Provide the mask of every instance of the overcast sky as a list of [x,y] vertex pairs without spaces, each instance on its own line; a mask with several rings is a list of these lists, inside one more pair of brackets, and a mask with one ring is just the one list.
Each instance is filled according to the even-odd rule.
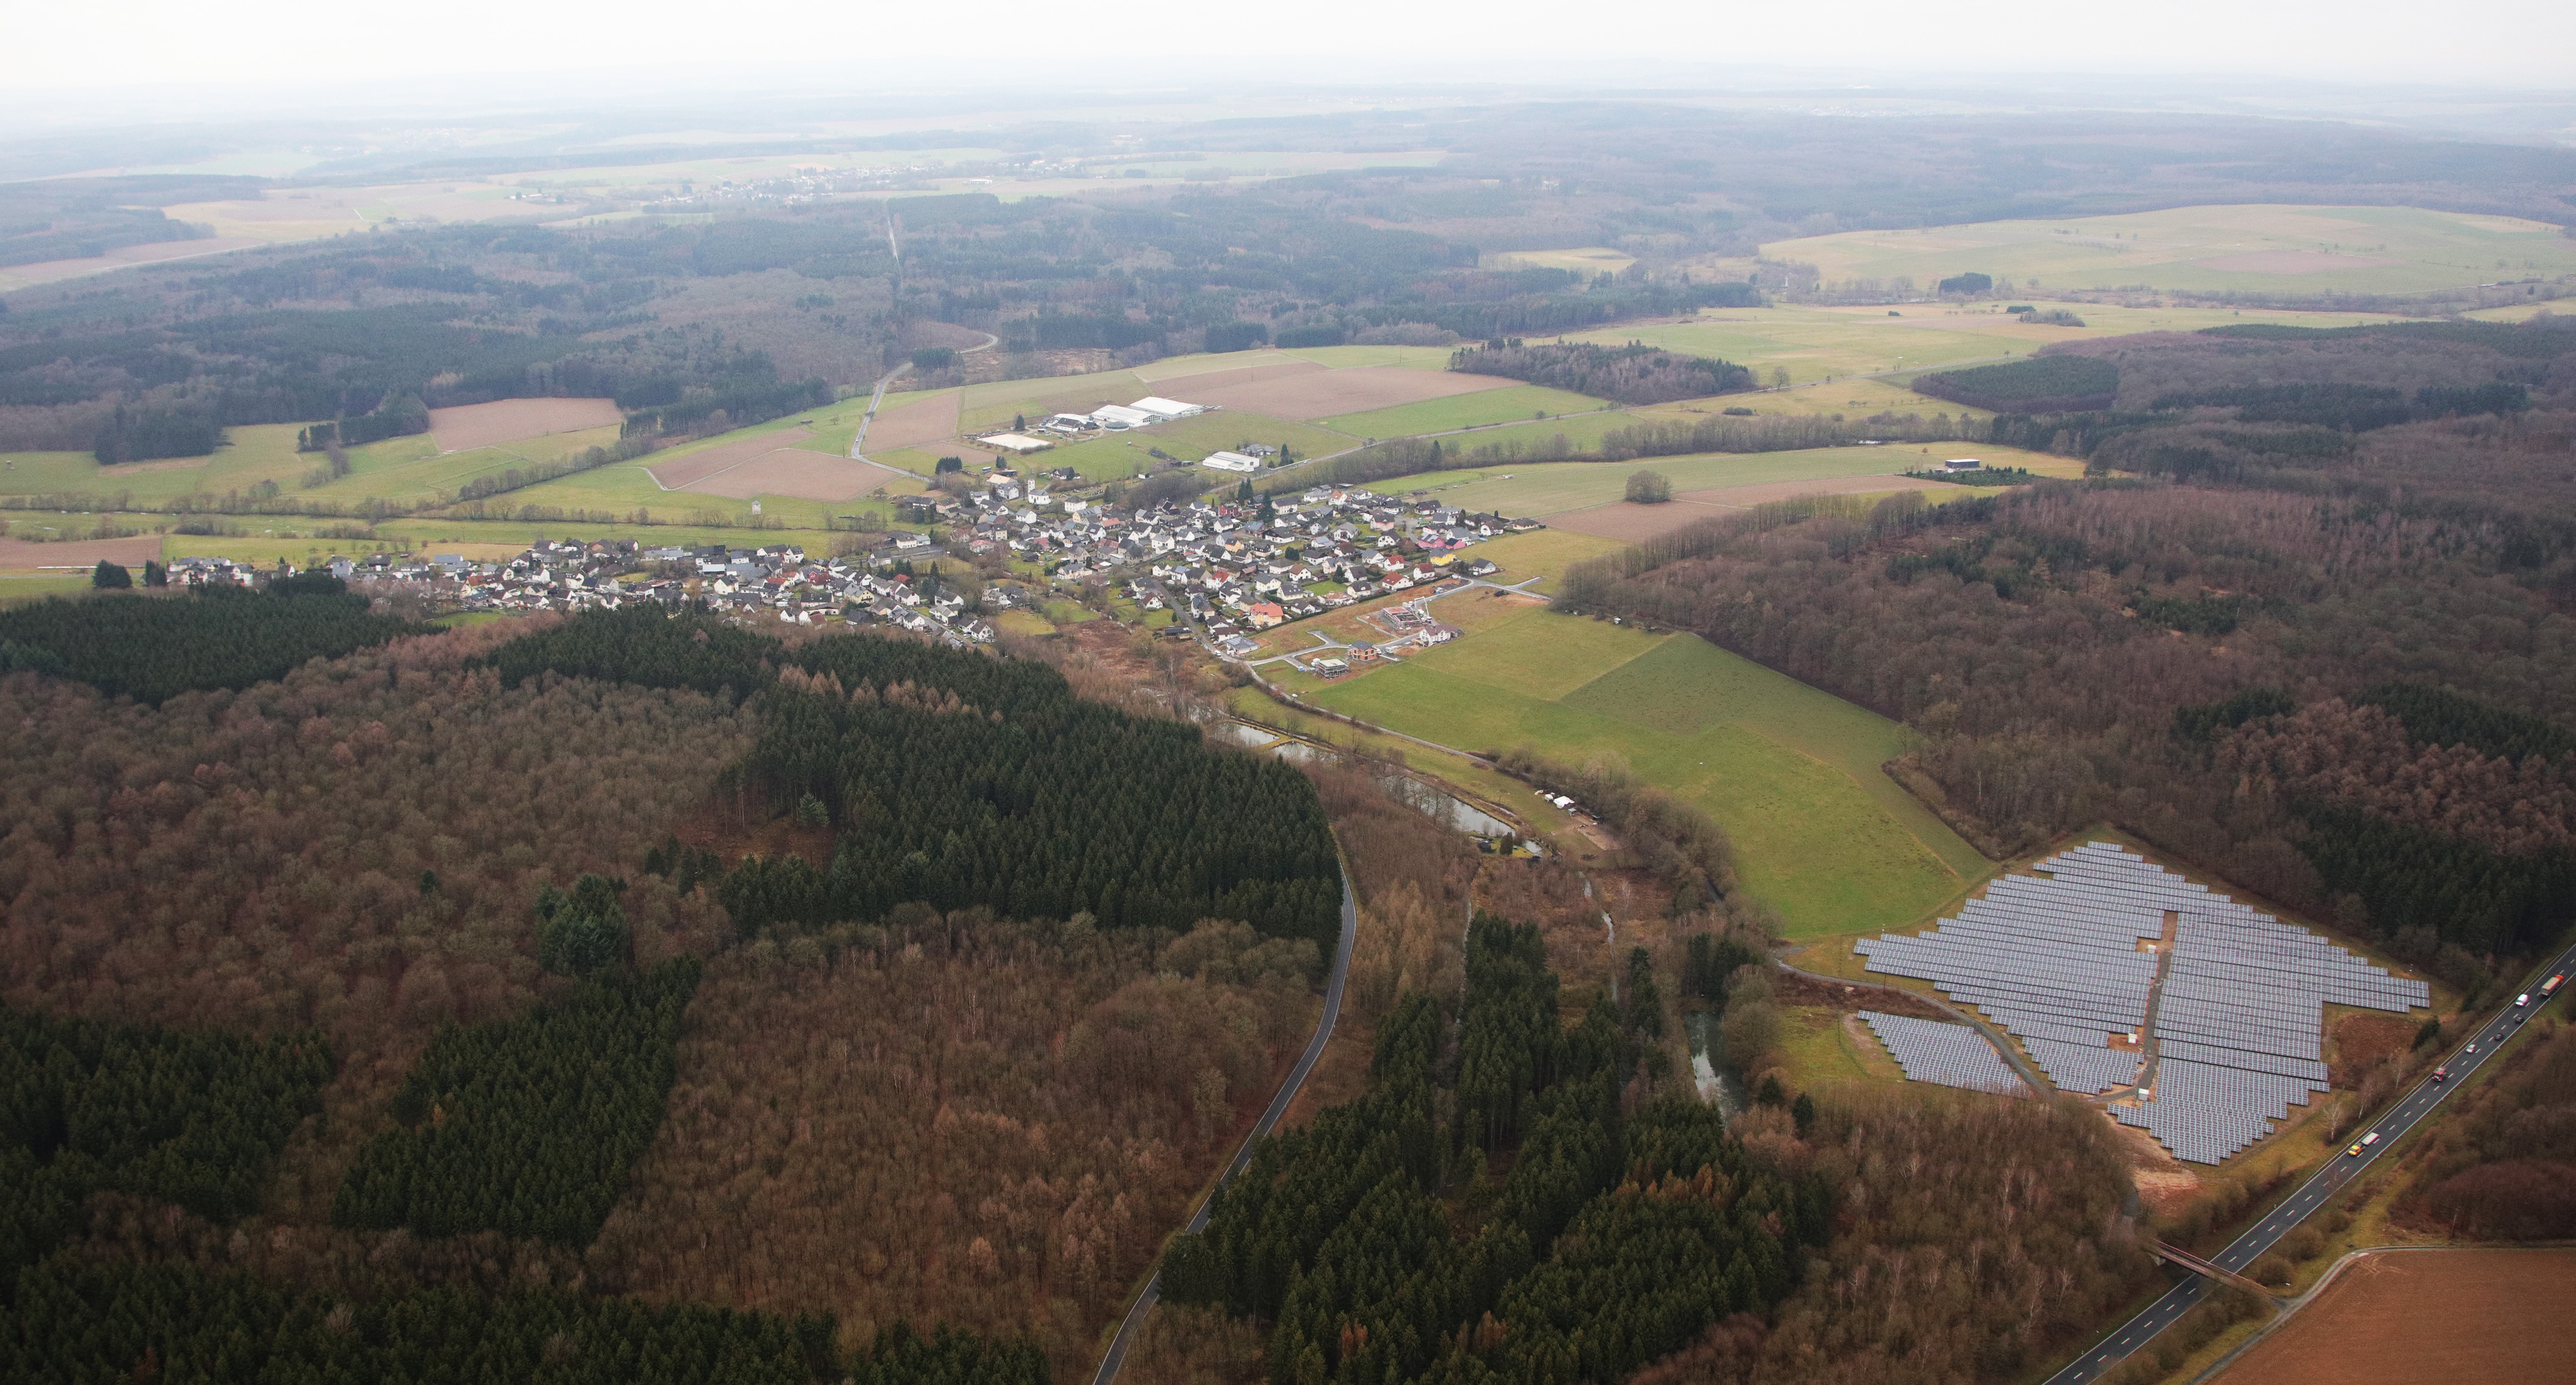
[[1705,63],[1880,68],[1932,78],[2005,71],[2267,74],[2322,80],[2488,81],[2553,88],[2576,86],[2576,4],[2568,0],[2170,0],[2152,5],[2030,0],[1844,0],[1823,4],[1642,0],[1593,7],[1514,0],[1314,0],[1253,6],[1140,0],[1115,5],[776,0],[451,0],[435,5],[352,5],[343,0],[0,0],[15,96],[56,90],[72,101],[138,85],[261,87],[272,100],[319,76],[382,84],[397,101],[435,95],[411,85],[440,78],[653,68],[669,83],[673,64],[699,64],[736,90],[753,65],[775,61],[843,66],[853,89],[940,87],[959,94],[1062,80],[1095,90],[1128,77],[1147,87],[1173,80],[1175,63],[1223,56],[1226,66],[1188,71],[1190,82],[1231,75],[1248,87],[1339,80],[1525,78],[1551,59],[1626,61],[1640,84],[1662,85]]

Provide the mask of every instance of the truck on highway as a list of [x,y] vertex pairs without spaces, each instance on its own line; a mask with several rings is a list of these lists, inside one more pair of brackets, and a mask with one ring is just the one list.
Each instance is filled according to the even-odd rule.
[[2565,973],[2551,975],[2538,990],[2541,1003],[2545,1004],[2557,991],[2565,979]]

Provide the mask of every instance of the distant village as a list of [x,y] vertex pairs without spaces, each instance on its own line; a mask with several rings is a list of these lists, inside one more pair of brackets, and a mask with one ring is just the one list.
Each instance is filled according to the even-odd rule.
[[[362,591],[373,584],[416,583],[444,610],[471,612],[571,610],[636,601],[703,601],[712,607],[802,623],[884,624],[971,644],[992,642],[1001,612],[1042,605],[1054,590],[1098,587],[1130,598],[1143,613],[1168,612],[1185,633],[1203,633],[1222,653],[1248,653],[1250,633],[1452,577],[1491,575],[1496,565],[1463,550],[1494,537],[1543,527],[1537,521],[1469,512],[1426,496],[1396,497],[1345,486],[1317,486],[1295,495],[1118,509],[1054,489],[1081,482],[1070,470],[1024,477],[1001,467],[962,493],[935,492],[901,501],[900,518],[926,528],[838,535],[843,552],[816,556],[794,541],[758,547],[658,546],[634,539],[539,541],[506,562],[437,553],[332,558],[327,569]],[[173,584],[264,583],[273,570],[218,559],[181,558],[169,565]],[[939,558],[963,558],[982,573],[969,582],[936,566]]]

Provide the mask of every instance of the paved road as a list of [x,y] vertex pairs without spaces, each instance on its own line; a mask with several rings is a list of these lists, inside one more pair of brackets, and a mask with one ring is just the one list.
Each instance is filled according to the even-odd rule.
[[[1341,933],[1325,993],[1323,1010],[1316,1031],[1296,1064],[1207,1197],[1203,1198],[1184,1229],[1193,1234],[1204,1229],[1211,1213],[1214,1194],[1246,1166],[1256,1142],[1271,1131],[1285,1113],[1325,1049],[1337,1021],[1357,931],[1355,894],[1344,866]],[[1109,1385],[1117,1376],[1136,1332],[1159,1298],[1159,1272],[1132,1304],[1095,1375],[1094,1385]]]
[[[2500,1041],[2536,1012],[2539,1004],[2516,1010],[2509,995],[2448,1058],[2449,1081],[2438,1084],[2426,1079],[2351,1139],[2376,1132],[2380,1140],[2361,1156],[2336,1155],[2268,1215],[2212,1259],[2223,1268],[2241,1272],[2310,1214],[2314,1213],[2428,1115],[2501,1047]],[[2193,1274],[2049,1379],[2047,1385],[2086,1385],[2168,1327],[2210,1292],[2208,1281]],[[2548,975],[2576,970],[2576,947],[2570,948],[2527,978],[2515,993],[2534,990]]]

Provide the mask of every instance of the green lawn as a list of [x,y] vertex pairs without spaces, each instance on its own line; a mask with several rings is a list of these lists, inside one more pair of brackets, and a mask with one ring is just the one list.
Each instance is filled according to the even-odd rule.
[[1514,385],[1318,420],[1321,425],[1354,437],[1390,439],[1532,419],[1534,415],[1583,413],[1603,409],[1606,402],[1574,393],[1533,385]]
[[1790,1073],[1789,1088],[1800,1091],[1866,1082],[1903,1083],[1902,1069],[1873,1040],[1865,1046],[1851,1036],[1841,1012],[1817,1007],[1781,1006],[1780,1049]]
[[1780,910],[1790,937],[1902,926],[1939,907],[1987,869],[1980,857],[1876,768],[1905,745],[1902,727],[1688,636],[1657,636],[1533,608],[1403,664],[1306,691],[1320,705],[1464,750],[1502,749],[1526,743],[1555,758],[1579,761],[1604,752],[1622,757],[1642,777],[1706,808],[1734,839],[1745,885]]

